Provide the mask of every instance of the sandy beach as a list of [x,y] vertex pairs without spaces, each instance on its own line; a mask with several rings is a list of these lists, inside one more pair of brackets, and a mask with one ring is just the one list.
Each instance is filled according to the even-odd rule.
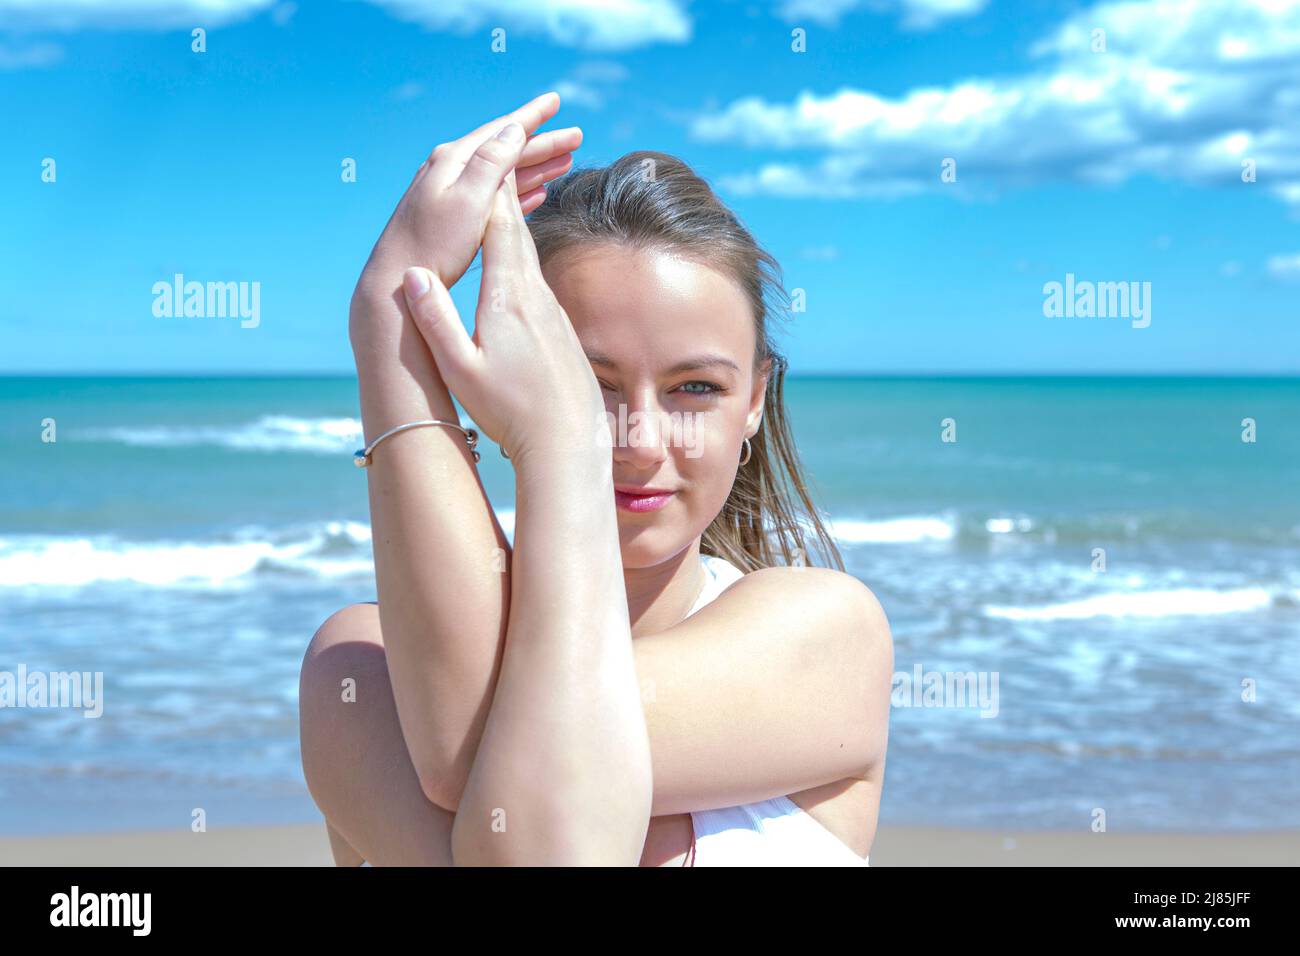
[[[1141,834],[990,831],[901,827],[880,829],[871,856],[872,866],[1253,866],[1296,865],[1300,860],[1300,831],[1286,831],[1233,834]],[[332,866],[323,824],[290,826],[245,827],[200,833],[159,831],[29,837],[0,837],[0,865],[58,866]]]

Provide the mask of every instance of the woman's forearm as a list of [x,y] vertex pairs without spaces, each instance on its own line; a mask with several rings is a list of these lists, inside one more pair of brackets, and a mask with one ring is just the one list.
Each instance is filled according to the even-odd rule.
[[[382,443],[367,471],[380,620],[399,721],[418,776],[428,798],[445,807],[448,793],[459,793],[474,756],[466,741],[477,740],[487,715],[508,616],[510,579],[508,545],[496,521],[461,432],[443,427],[412,429]],[[352,331],[365,435],[369,440],[398,424],[425,418],[457,422],[455,408],[425,342],[394,299],[357,297],[353,300]]]
[[453,858],[458,865],[637,865],[644,845],[653,797],[649,742],[634,662],[608,452],[587,437],[555,442],[544,454],[516,461],[517,487],[513,588],[504,656],[488,719],[459,805],[452,835]]
[[[465,743],[476,739],[486,718],[508,617],[510,582],[508,545],[492,512],[462,432],[438,426],[401,432],[377,448],[368,475],[380,621],[396,706],[407,749],[426,796],[445,805],[445,794],[459,792],[473,757]],[[426,271],[445,290],[459,282],[484,240],[490,211],[507,191],[523,226],[518,189],[530,193],[525,205],[535,210],[545,196],[539,187],[569,169],[582,132],[577,129],[536,132],[559,109],[559,96],[548,92],[458,138],[439,144],[419,166],[384,227],[360,275],[350,304],[349,333],[358,372],[365,437],[372,439],[398,425],[420,419],[457,420],[451,395],[423,333],[412,321],[402,279],[413,266]]]

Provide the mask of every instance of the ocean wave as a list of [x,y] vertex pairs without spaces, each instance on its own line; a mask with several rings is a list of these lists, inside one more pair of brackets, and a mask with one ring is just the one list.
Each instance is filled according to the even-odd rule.
[[954,546],[1003,548],[1037,545],[1085,545],[1090,553],[1093,547],[1107,547],[1121,541],[1178,547],[1189,540],[1218,542],[1225,545],[1294,546],[1300,536],[1300,528],[1265,523],[1221,522],[1211,515],[1170,512],[1083,514],[1058,511],[1031,515],[1018,511],[995,511],[946,509],[935,512],[896,516],[844,514],[827,521],[828,528],[842,546],[950,544]]
[[280,415],[269,415],[244,424],[193,426],[135,426],[90,430],[82,433],[83,437],[95,440],[117,442],[137,447],[170,448],[213,446],[245,451],[288,451],[327,454],[351,452],[362,443],[362,424],[357,418],[302,418]]
[[879,544],[917,543],[935,541],[949,541],[957,535],[955,523],[942,517],[926,516],[910,516],[876,520],[850,519],[838,519],[828,522],[828,531],[840,544]]
[[990,518],[985,521],[985,530],[990,534],[1009,534],[1017,532],[1027,532],[1033,530],[1034,526],[1032,520],[1024,517],[1018,518],[1000,517],[998,518]]
[[122,540],[111,536],[17,536],[0,539],[0,587],[84,587],[97,584],[132,584],[156,587],[223,587],[251,583],[260,576],[296,577],[326,580],[373,574],[370,527],[357,521],[329,521],[270,533],[254,527],[233,532],[226,540],[206,541],[153,540],[147,541]]
[[[0,537],[0,587],[83,587],[99,584],[132,584],[156,587],[227,587],[275,578],[304,577],[331,579],[373,574],[370,526],[360,521],[325,521],[276,530],[257,527],[239,528],[208,540],[128,539],[110,535],[29,535]],[[843,543],[910,543],[951,540],[956,527],[942,518],[916,517],[872,521],[850,520],[832,522],[832,534]],[[505,507],[495,513],[508,541],[513,545],[516,512]]]
[[1248,587],[1225,590],[1186,588],[1179,589],[1101,594],[1075,601],[1032,607],[986,605],[983,610],[987,617],[1018,621],[1039,621],[1082,620],[1105,617],[1116,618],[1159,618],[1183,616],[1202,616],[1254,612],[1273,606],[1277,600],[1290,601],[1290,596],[1278,595],[1263,587]]
[[[827,518],[828,528],[843,548],[850,566],[866,580],[904,595],[947,594],[967,611],[990,618],[1028,622],[1240,613],[1300,606],[1300,574],[1213,572],[1168,565],[1138,566],[1100,581],[1085,556],[1076,562],[1043,555],[1034,560],[995,557],[971,564],[957,554],[936,564],[931,546],[950,548],[959,537],[972,536],[993,542],[1017,537],[1035,526],[1023,518],[965,522],[937,516],[912,516],[877,520]],[[202,536],[143,538],[116,534],[0,535],[0,588],[82,587],[114,584],[183,589],[241,587],[374,577],[371,530],[365,520],[319,520],[273,528],[251,525]],[[503,507],[495,512],[508,542],[513,546],[516,511]]]
[[[1022,516],[995,516],[984,519],[973,517],[963,520],[951,513],[943,515],[913,515],[884,518],[840,518],[827,521],[828,530],[840,545],[887,544],[926,544],[938,542],[954,542],[960,539],[996,539],[1039,531],[1038,521]],[[1047,542],[1055,541],[1054,529],[1048,528],[1041,535]]]
[[[828,529],[841,545],[880,544],[921,544],[937,542],[950,542],[960,539],[998,538],[1038,531],[1038,522],[1023,516],[996,516],[981,520],[973,517],[968,520],[961,520],[953,514],[941,515],[917,515],[870,519],[862,518],[841,518],[828,521]],[[1054,541],[1054,530],[1049,528],[1042,534],[1045,539]]]

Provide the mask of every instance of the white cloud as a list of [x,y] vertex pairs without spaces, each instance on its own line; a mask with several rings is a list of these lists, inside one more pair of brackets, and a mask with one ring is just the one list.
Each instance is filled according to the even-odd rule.
[[592,60],[580,64],[573,70],[573,76],[577,79],[585,82],[613,84],[622,82],[628,78],[629,72],[626,67],[616,61],[606,60]]
[[570,79],[561,79],[550,85],[560,96],[563,103],[570,106],[579,106],[594,110],[603,108],[605,100],[604,94],[593,87]]
[[161,30],[188,27],[214,27],[248,18],[272,6],[276,0],[0,0],[0,29],[67,31],[86,29],[144,29]]
[[503,27],[507,32],[507,44],[512,30],[528,35],[543,35],[560,45],[597,50],[618,50],[659,42],[682,43],[690,38],[692,23],[679,0],[505,0],[369,0],[399,19],[420,24],[426,28],[464,33]]
[[[1013,77],[975,77],[946,86],[918,87],[892,98],[848,87],[822,96],[806,91],[786,103],[750,96],[694,118],[691,132],[700,139],[762,148],[818,150],[823,156],[809,163],[775,163],[720,179],[723,186],[737,191],[799,196],[899,196],[942,187],[959,194],[1053,180],[1118,183],[1138,174],[1270,191],[1287,202],[1300,203],[1300,0],[1239,0],[1233,3],[1160,0],[1154,3],[1108,3],[1077,14],[1033,49],[1036,58],[1051,57],[1048,67]],[[957,161],[957,182],[940,183],[941,162],[949,156]],[[1241,182],[1241,163],[1248,158],[1257,164],[1258,183]],[[1092,28],[1106,30],[1106,53],[1092,53]]]
[[803,259],[814,261],[831,261],[839,258],[839,251],[837,247],[832,245],[806,247],[800,251]]
[[901,26],[906,29],[926,30],[931,29],[950,19],[969,17],[979,13],[987,4],[988,0],[782,0],[778,5],[778,15],[788,22],[808,21],[831,27],[837,26],[845,15],[858,9],[879,14],[894,14],[900,17]]
[[29,46],[12,46],[0,43],[0,71],[49,67],[63,60],[64,52],[60,46],[48,43],[37,43]]
[[1300,253],[1286,255],[1277,255],[1270,257],[1267,263],[1267,267],[1269,274],[1276,278],[1290,280],[1300,280]]
[[628,76],[628,70],[622,64],[612,61],[600,60],[579,64],[568,76],[553,83],[551,88],[560,94],[562,102],[568,105],[582,106],[594,110],[601,110],[609,97],[615,93],[617,88]]
[[426,87],[421,83],[417,81],[407,81],[392,89],[389,93],[390,98],[399,102],[407,102],[421,97],[426,91]]
[[[682,0],[367,0],[397,18],[433,29],[463,33],[500,27],[526,35],[543,35],[561,45],[598,50],[622,49],[658,42],[682,43],[690,39],[692,24]],[[199,26],[215,27],[244,20],[271,9],[275,25],[284,26],[298,9],[293,2],[278,4],[276,0],[0,0],[0,30],[71,31],[86,29],[134,29],[165,30]]]
[[286,26],[292,19],[296,13],[298,8],[296,3],[292,2],[284,2],[274,7],[271,13],[272,20],[278,26]]
[[1039,56],[1051,53],[1066,56],[1090,50],[1092,30],[1103,28],[1107,51],[1172,67],[1198,69],[1211,65],[1255,64],[1279,60],[1292,60],[1300,43],[1300,6],[1293,0],[1155,0],[1151,2],[1103,3],[1068,19],[1059,30],[1034,46],[1032,53]]

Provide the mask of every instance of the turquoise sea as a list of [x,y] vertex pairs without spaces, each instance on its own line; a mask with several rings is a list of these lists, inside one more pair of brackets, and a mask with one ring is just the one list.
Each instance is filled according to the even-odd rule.
[[[1300,826],[1300,379],[1245,378],[795,378],[786,387],[798,448],[851,571],[874,589],[892,622],[897,672],[997,674],[997,716],[970,707],[894,706],[881,824],[1085,828],[1103,807],[1109,829],[1219,831]],[[301,655],[316,626],[336,607],[375,597],[364,476],[349,459],[360,438],[356,386],[351,378],[206,378],[0,377],[0,432],[7,461],[0,473],[0,670],[103,672],[104,714],[93,720],[72,709],[0,708],[0,833],[187,827],[193,807],[205,808],[209,825],[319,820],[300,775],[296,694]],[[480,469],[505,528],[514,527],[511,466],[487,445]],[[944,419],[955,421],[956,442],[941,441]],[[1244,418],[1254,421],[1255,441],[1242,441]],[[54,419],[55,442],[41,440],[46,419]]]

